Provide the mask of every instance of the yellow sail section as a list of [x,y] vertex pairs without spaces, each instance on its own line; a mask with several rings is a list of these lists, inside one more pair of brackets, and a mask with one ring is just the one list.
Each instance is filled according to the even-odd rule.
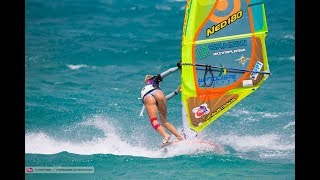
[[195,131],[200,132],[235,105],[254,91],[263,84],[270,74],[265,43],[265,38],[268,32],[264,5],[262,0],[188,0],[186,4],[185,15],[183,24],[182,41],[181,80],[182,102],[185,109],[189,127]]

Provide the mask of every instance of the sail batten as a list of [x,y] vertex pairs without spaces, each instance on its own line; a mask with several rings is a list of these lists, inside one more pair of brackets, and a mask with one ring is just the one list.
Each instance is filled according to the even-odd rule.
[[271,74],[269,68],[265,40],[268,32],[264,4],[262,0],[188,0],[186,5],[185,16],[182,35],[182,55],[181,66],[182,70],[181,77],[182,102],[189,128],[195,131],[200,132],[222,115],[261,86],[264,82]]

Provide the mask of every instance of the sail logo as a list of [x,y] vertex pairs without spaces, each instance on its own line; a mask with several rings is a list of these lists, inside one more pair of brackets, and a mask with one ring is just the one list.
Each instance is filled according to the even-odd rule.
[[30,173],[33,172],[33,168],[29,167],[27,169],[26,167],[26,172]]
[[230,50],[217,52],[213,52],[212,55],[217,56],[218,55],[222,55],[226,54],[233,53],[245,52],[247,50],[245,49],[233,49],[235,50]]
[[208,108],[206,103],[202,104],[198,107],[195,108],[191,111],[195,114],[195,118],[197,118],[197,119],[203,116],[204,115],[208,114],[210,111],[210,109]]
[[205,45],[201,45],[197,46],[196,50],[196,54],[197,58],[202,59],[203,59],[211,55],[221,55],[230,53],[234,53],[243,52],[247,50],[245,49],[239,49],[241,48],[236,49],[223,51],[210,53],[210,51],[214,51],[214,50],[235,48],[240,47],[244,47],[248,45],[247,40],[237,40],[239,41],[234,41],[219,43],[211,44],[207,46]]
[[196,54],[198,58],[203,59],[211,55],[210,54],[210,53],[207,46],[203,45],[201,46],[199,46],[196,50]]
[[236,75],[234,74],[228,74],[220,76],[207,77],[206,79],[202,78],[198,78],[198,83],[200,87],[206,87],[205,84],[212,84],[212,87],[220,85],[225,85],[223,84],[227,85],[232,83],[236,81]]
[[209,46],[207,47],[211,50],[216,50],[220,49],[233,48],[238,47],[247,46],[248,42],[247,44],[247,40],[239,40],[238,41],[234,41],[219,43],[207,45]]
[[235,99],[237,98],[233,98],[228,101],[223,105],[213,112],[208,116],[205,117],[205,120],[208,120],[214,116],[227,107],[232,103],[237,100]]
[[250,75],[250,78],[254,80],[256,80],[260,70],[262,69],[263,63],[259,61],[258,60],[253,69],[253,71]]
[[242,81],[243,87],[249,87],[253,86],[253,82],[251,78],[250,80],[244,80]]
[[[215,3],[216,5],[216,10],[226,13],[228,15],[223,16],[219,16],[215,14],[212,14],[209,18],[211,22],[217,23],[221,22],[226,19],[231,15],[229,14],[234,14],[234,13],[239,11],[241,8],[241,1],[239,0],[233,0],[233,2],[230,1],[232,0],[219,0],[219,2]],[[228,7],[230,7],[232,8],[230,13],[227,13],[227,10],[231,9]],[[205,1],[207,0],[203,0]]]
[[239,61],[240,64],[244,67],[248,59],[249,61],[249,58],[243,56],[243,53],[242,56],[234,61]]
[[235,22],[243,16],[243,11],[241,10],[239,11],[234,14],[233,14],[225,20],[221,21],[223,22],[217,23],[217,24],[212,26],[211,28],[207,28],[206,31],[206,37],[208,37],[214,34],[214,33],[219,31],[229,25]]

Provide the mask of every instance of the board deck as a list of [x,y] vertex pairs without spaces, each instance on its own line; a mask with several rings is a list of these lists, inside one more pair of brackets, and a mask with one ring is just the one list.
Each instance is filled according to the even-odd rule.
[[212,148],[217,150],[220,151],[222,150],[222,147],[220,145],[209,141],[196,139],[197,140],[182,140],[184,141],[175,140],[169,141],[169,142],[165,144],[161,144],[160,147],[163,148],[170,147],[172,145],[178,145],[180,143],[185,142],[195,145],[202,145],[211,146]]

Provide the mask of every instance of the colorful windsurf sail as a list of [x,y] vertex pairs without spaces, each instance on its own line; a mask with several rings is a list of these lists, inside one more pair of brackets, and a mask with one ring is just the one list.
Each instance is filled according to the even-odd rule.
[[187,0],[183,25],[182,40],[181,79],[182,101],[189,127],[196,132],[200,132],[235,105],[260,87],[270,75],[265,40],[268,31],[264,4],[262,0]]

